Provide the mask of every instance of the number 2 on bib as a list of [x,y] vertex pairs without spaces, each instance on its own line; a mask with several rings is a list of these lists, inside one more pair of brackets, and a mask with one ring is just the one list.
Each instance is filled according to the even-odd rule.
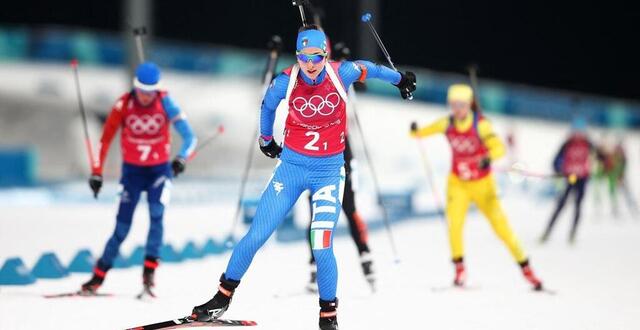
[[[320,133],[312,131],[305,132],[305,136],[312,136],[312,138],[304,147],[305,149],[315,151],[319,151],[320,149],[319,147],[315,145],[318,141],[320,138]],[[325,151],[327,146],[325,141],[324,145],[325,149]]]
[[[305,133],[305,136],[310,137],[312,137],[310,141],[304,146],[304,149],[314,151],[320,151],[320,148],[317,143],[320,139],[320,133],[315,131],[309,131]],[[341,144],[345,143],[345,133],[341,131],[340,136],[340,142]],[[328,148],[328,143],[329,142],[325,141],[320,145],[322,145],[322,149],[326,151]]]

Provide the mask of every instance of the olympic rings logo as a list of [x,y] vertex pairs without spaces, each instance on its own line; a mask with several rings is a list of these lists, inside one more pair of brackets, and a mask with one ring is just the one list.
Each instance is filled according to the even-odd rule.
[[333,113],[340,103],[340,97],[338,93],[334,92],[329,94],[324,98],[322,96],[316,95],[313,96],[308,100],[302,97],[297,97],[293,100],[292,104],[294,109],[300,113],[303,117],[308,118],[312,117],[318,114],[325,116],[331,115]]
[[451,145],[454,150],[461,153],[471,153],[475,152],[478,148],[479,147],[477,143],[473,140],[465,137],[455,137],[451,139]]
[[159,114],[150,115],[146,114],[141,116],[133,115],[129,115],[126,119],[126,124],[131,130],[134,134],[139,135],[144,134],[153,135],[158,133],[165,123],[165,119],[163,115]]

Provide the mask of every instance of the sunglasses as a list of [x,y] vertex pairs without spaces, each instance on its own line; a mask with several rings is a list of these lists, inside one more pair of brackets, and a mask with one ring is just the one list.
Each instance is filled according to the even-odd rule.
[[326,53],[311,54],[307,54],[300,52],[296,52],[297,59],[305,63],[310,62],[314,64],[318,64],[319,63],[326,58],[328,54],[325,52]]

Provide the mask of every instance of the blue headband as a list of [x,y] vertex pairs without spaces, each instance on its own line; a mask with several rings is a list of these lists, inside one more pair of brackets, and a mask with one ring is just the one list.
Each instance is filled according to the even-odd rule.
[[318,30],[306,30],[299,33],[297,38],[296,47],[296,51],[301,51],[306,48],[313,47],[319,48],[326,52],[327,52],[327,44],[326,37],[324,33]]

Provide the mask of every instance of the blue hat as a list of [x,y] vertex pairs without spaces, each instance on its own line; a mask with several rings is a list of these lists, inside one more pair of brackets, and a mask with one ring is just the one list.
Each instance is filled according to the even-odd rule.
[[305,48],[312,47],[321,48],[325,53],[328,50],[327,45],[327,40],[325,35],[322,31],[311,29],[312,30],[307,30],[299,32],[297,39],[296,46],[296,51],[301,51]]
[[134,87],[147,91],[154,91],[160,89],[160,70],[156,64],[152,62],[142,62],[136,69],[136,76],[134,79]]
[[572,130],[581,132],[586,131],[587,127],[587,121],[584,117],[580,116],[578,117],[573,118],[571,125]]

